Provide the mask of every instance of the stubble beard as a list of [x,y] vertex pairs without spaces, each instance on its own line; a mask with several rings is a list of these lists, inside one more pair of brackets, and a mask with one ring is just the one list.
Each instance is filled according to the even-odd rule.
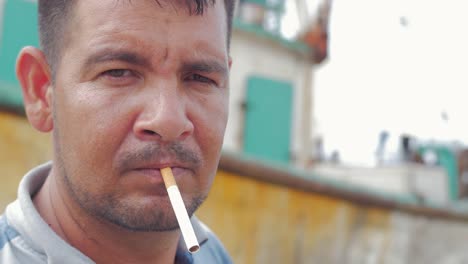
[[[148,204],[138,200],[138,198],[132,200],[115,193],[97,194],[93,194],[86,190],[86,188],[78,183],[74,182],[67,169],[66,164],[62,158],[60,144],[56,144],[55,150],[58,162],[57,167],[61,180],[72,200],[85,212],[97,220],[113,224],[126,230],[137,232],[159,232],[177,230],[179,226],[171,205],[168,196],[158,196],[159,203],[154,201]],[[207,197],[207,194],[197,194],[190,197],[185,197],[184,202],[190,218]],[[54,130],[54,135],[56,142],[59,142],[58,135],[57,130]]]
[[[84,192],[75,186],[70,184],[68,177],[65,177],[75,201],[90,215],[101,220],[112,223],[126,230],[137,232],[155,232],[170,231],[179,229],[178,223],[168,198],[159,196],[148,204],[140,202],[137,197],[135,200],[117,197],[111,194],[100,195],[93,197],[86,192]],[[203,202],[206,197],[202,196],[192,197],[188,202],[185,202],[189,216],[193,214]]]
[[[146,198],[139,198],[131,199],[119,196],[118,194],[98,194],[100,195],[91,194],[87,191],[82,189],[80,185],[72,183],[71,179],[67,173],[65,168],[61,167],[61,173],[68,192],[75,203],[79,205],[87,214],[100,221],[111,223],[126,230],[136,232],[156,232],[171,231],[179,229],[179,226],[168,197],[158,196],[150,202],[143,202],[138,199],[142,199],[146,200]],[[190,217],[196,211],[206,198],[206,195],[199,195],[184,199],[187,211]]]
[[[158,197],[164,204],[153,202],[149,205],[137,200],[133,201],[114,193],[108,194],[93,194],[86,190],[86,187],[74,182],[64,161],[60,144],[60,139],[58,125],[53,131],[54,143],[54,149],[56,157],[57,166],[62,182],[65,186],[66,190],[76,204],[89,215],[101,221],[110,223],[127,230],[137,232],[157,232],[170,231],[179,229],[179,225],[169,201],[169,196]],[[201,192],[184,199],[188,215],[191,217],[208,196]],[[200,161],[193,152],[186,152],[181,146],[175,145],[170,150],[176,153],[179,158],[193,163],[199,167]],[[128,159],[126,162],[142,158],[142,155],[127,155]],[[148,158],[156,153],[149,151],[143,151],[143,158]],[[57,120],[56,112],[52,111],[54,122]],[[55,99],[53,101],[54,109],[56,109]]]

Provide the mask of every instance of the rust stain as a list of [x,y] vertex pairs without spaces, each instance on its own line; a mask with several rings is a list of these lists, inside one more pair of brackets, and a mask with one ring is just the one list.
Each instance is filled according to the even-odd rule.
[[233,257],[235,263],[333,263],[336,256],[330,248],[337,248],[337,238],[347,239],[354,226],[355,218],[362,215],[362,209],[366,212],[363,225],[370,230],[384,230],[388,228],[389,211],[363,208],[350,204],[344,200],[313,194],[258,181],[231,173],[219,171],[209,197],[196,214],[211,227],[218,234]]

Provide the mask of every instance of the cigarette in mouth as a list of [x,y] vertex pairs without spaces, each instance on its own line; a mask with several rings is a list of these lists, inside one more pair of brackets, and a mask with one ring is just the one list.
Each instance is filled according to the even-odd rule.
[[192,226],[182,198],[179,190],[170,167],[161,169],[161,173],[169,196],[170,201],[176,216],[182,234],[186,244],[186,246],[190,253],[194,253],[198,251],[200,247]]

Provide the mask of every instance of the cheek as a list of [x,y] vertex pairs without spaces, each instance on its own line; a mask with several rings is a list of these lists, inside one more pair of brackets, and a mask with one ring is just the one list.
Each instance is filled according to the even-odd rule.
[[126,135],[129,125],[125,120],[129,119],[128,114],[124,116],[124,104],[118,103],[118,100],[112,100],[98,94],[91,95],[84,92],[80,93],[76,92],[60,98],[62,100],[57,103],[57,117],[58,129],[60,137],[60,148],[63,150],[61,155],[67,155],[67,160],[80,160],[80,166],[86,167],[90,170],[97,170],[111,165],[113,155],[117,150],[121,142]]
[[224,103],[224,100],[220,100],[215,104],[206,104],[203,112],[200,116],[200,122],[195,126],[199,129],[196,129],[197,137],[199,138],[201,146],[200,147],[205,151],[205,155],[209,155],[209,157],[204,157],[211,161],[217,162],[216,155],[219,155],[223,142],[224,134],[226,126],[228,113],[227,106],[227,102]]

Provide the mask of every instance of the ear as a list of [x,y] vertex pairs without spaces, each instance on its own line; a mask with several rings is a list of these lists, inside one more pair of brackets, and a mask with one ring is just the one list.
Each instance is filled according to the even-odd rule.
[[230,70],[232,66],[232,58],[230,55],[228,58],[228,64]]
[[17,77],[22,87],[25,109],[29,121],[33,127],[42,132],[48,132],[53,129],[52,108],[52,86],[50,69],[43,53],[38,49],[34,47],[25,47],[20,52],[18,56],[16,68]]

